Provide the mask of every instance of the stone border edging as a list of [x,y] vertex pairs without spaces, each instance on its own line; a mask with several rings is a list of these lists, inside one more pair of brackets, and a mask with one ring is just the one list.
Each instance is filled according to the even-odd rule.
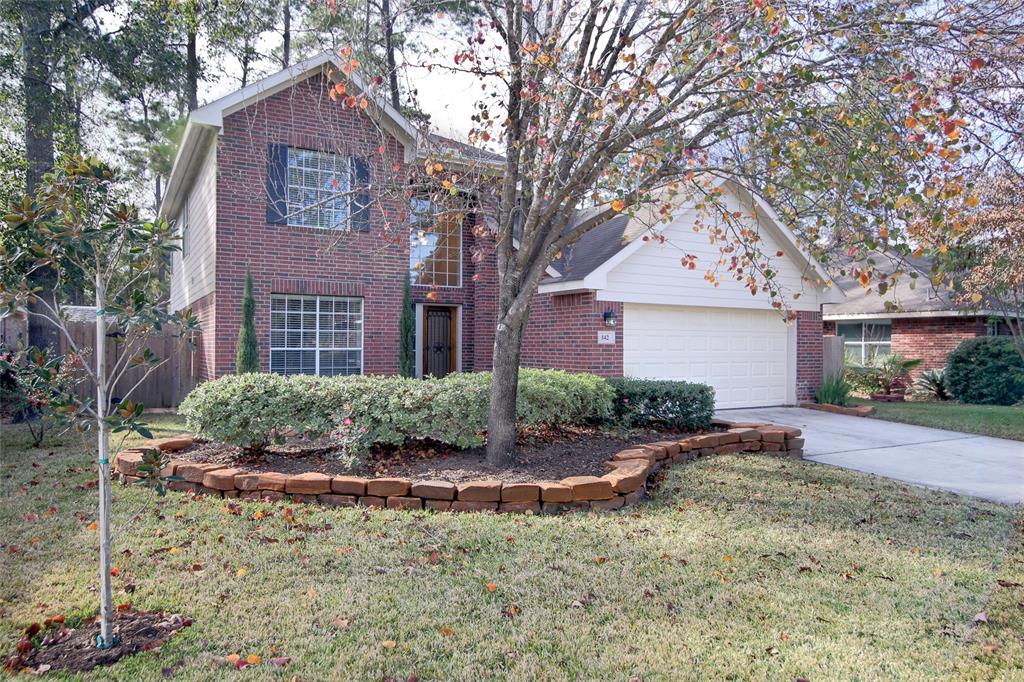
[[[439,480],[413,480],[401,478],[366,478],[347,476],[331,476],[317,472],[289,475],[273,472],[254,473],[224,465],[172,459],[160,475],[182,477],[166,485],[171,490],[234,499],[273,501],[288,499],[300,503],[314,502],[332,506],[447,511],[487,511],[529,513],[549,513],[570,510],[612,510],[635,504],[645,497],[649,477],[663,468],[703,456],[747,452],[762,452],[802,458],[804,442],[799,428],[714,419],[712,425],[725,430],[686,437],[678,441],[662,441],[638,445],[620,451],[603,465],[610,472],[602,476],[571,476],[558,482],[548,481],[503,484],[500,480],[479,480],[456,483]],[[169,453],[190,447],[194,437],[182,435],[149,441],[143,447],[123,450],[114,457],[115,469],[126,484],[141,480],[137,473],[146,449],[156,448]]]
[[874,411],[874,407],[865,405],[847,407],[829,404],[810,403],[799,403],[800,408],[815,410],[850,416],[865,417],[871,415]]

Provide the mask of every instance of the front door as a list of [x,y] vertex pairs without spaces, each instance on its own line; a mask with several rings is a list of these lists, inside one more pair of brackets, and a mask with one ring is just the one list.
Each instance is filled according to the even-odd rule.
[[423,367],[422,372],[423,376],[432,376],[440,378],[456,370],[456,317],[454,308],[445,306],[424,306],[424,340],[422,348]]

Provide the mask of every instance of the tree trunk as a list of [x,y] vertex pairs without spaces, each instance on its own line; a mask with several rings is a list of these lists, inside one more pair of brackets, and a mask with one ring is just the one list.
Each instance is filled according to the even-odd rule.
[[523,336],[529,313],[529,307],[517,315],[510,315],[508,312],[515,297],[515,287],[509,283],[500,283],[501,291],[499,298],[499,321],[496,329],[492,359],[492,375],[486,456],[487,463],[492,466],[506,466],[516,460],[516,438],[518,378]]
[[35,0],[24,0],[20,3],[21,19],[22,49],[25,66],[22,78],[25,112],[25,143],[27,162],[26,183],[26,194],[33,194],[44,174],[50,171],[54,164],[54,139],[49,57],[50,50],[48,44],[50,29],[49,5]]
[[390,0],[382,0],[381,12],[385,42],[386,63],[388,72],[389,93],[392,106],[396,111],[400,109],[400,95],[399,91],[393,37],[394,30],[393,21],[390,10]]
[[198,90],[199,68],[199,59],[197,51],[197,31],[194,27],[189,27],[187,37],[186,60],[186,89],[189,111],[192,111],[198,108]]
[[282,67],[286,68],[290,65],[291,43],[291,17],[290,4],[289,0],[284,0],[283,5],[283,28],[282,35],[283,39],[282,52]]
[[[100,637],[97,642],[100,649],[107,649],[115,644],[112,630],[113,608],[110,570],[112,551],[110,533],[111,499],[111,476],[108,426],[105,420],[109,405],[105,349],[106,341],[106,323],[103,315],[97,315],[95,341],[97,397],[96,410],[98,426],[99,512],[100,570]],[[105,295],[102,279],[97,275],[95,284],[96,288],[96,308],[101,311],[104,305]]]

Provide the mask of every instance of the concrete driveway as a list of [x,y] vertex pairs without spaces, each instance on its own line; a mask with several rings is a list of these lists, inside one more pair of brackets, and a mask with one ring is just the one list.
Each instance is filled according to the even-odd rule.
[[904,424],[868,418],[853,417],[797,408],[756,408],[718,411],[717,416],[735,421],[761,421],[802,428],[806,440],[804,456],[812,461],[870,473],[914,484],[1011,504],[1024,502],[1024,442]]

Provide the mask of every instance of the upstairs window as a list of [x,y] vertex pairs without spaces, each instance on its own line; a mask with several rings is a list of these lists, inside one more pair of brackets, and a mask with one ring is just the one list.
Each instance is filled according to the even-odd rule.
[[847,359],[860,364],[867,364],[873,362],[875,358],[879,358],[891,353],[891,342],[892,324],[890,320],[875,320],[868,322],[859,322],[851,323],[841,322],[837,324],[837,333],[843,338],[845,352]]
[[346,228],[348,219],[352,168],[349,159],[337,154],[289,147],[287,151],[287,205],[289,225],[329,229]]
[[410,205],[410,276],[413,284],[425,286],[448,287],[460,287],[462,272],[462,213],[455,211],[442,211],[428,199],[412,198]]

